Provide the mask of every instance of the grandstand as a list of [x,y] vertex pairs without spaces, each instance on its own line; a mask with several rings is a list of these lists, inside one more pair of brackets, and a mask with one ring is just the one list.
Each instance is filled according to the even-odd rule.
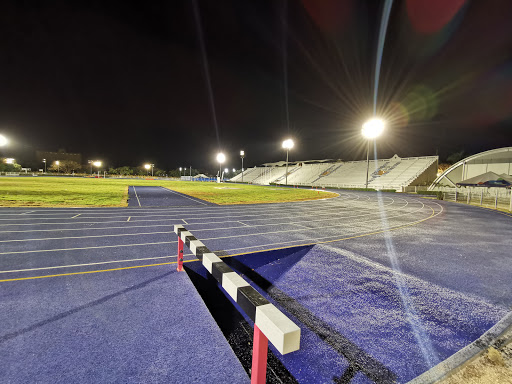
[[[365,188],[367,161],[347,161],[349,162],[324,160],[316,161],[310,161],[290,162],[288,170],[288,185],[332,187],[343,188]],[[428,185],[436,178],[438,157],[434,156],[401,158],[395,154],[392,158],[370,161],[368,180],[368,187],[376,189],[393,189],[401,191],[407,186],[422,185]],[[265,164],[264,166],[256,167],[244,171],[244,182],[263,185],[276,184],[285,184],[286,168],[283,162]],[[240,174],[231,179],[232,183],[241,181],[242,175]]]

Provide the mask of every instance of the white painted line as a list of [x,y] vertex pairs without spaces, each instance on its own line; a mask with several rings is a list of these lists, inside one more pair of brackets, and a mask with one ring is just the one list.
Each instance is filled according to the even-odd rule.
[[182,197],[184,197],[195,202],[205,205],[209,205],[208,204],[202,201],[198,200],[195,199],[185,195],[169,189],[168,188],[160,187],[161,188],[174,194],[176,194]]
[[188,226],[188,224],[184,219],[180,219],[185,223],[183,224],[187,224]]
[[78,214],[72,217],[70,218],[73,219],[81,215],[82,214]]
[[141,206],[140,201],[136,192],[135,186],[133,186],[133,189],[139,205],[140,208]]
[[110,234],[97,235],[75,236],[62,237],[44,238],[23,239],[1,240],[0,243],[18,242],[39,241],[53,241],[58,240],[81,239],[95,238],[112,237],[135,236],[155,235],[164,234],[168,234],[168,230],[163,232],[159,231],[157,232],[142,232],[132,233]]
[[129,244],[116,245],[106,246],[84,247],[75,248],[57,249],[39,250],[35,250],[8,252],[4,252],[0,253],[0,255],[11,254],[20,254],[33,253],[52,252],[65,251],[82,250],[91,249],[114,248],[121,247],[144,246],[150,245],[167,244],[172,244],[177,242],[175,241],[171,242],[157,242],[151,243]]
[[29,212],[25,212],[20,215],[23,215],[28,214],[33,212],[37,212],[35,211],[27,211]]
[[251,226],[240,221],[236,221],[239,223],[245,226],[246,226],[250,227]]
[[131,218],[131,216],[129,216],[127,220],[127,222],[129,222]]
[[[69,265],[62,265],[58,266],[44,267],[24,269],[12,270],[0,271],[0,273],[6,273],[25,272],[41,270],[59,269],[64,268],[69,268],[85,266],[98,265],[116,263],[139,261],[154,260],[168,258],[176,258],[176,256],[160,256],[162,257],[143,258],[133,259],[115,260],[102,262],[88,263]],[[187,255],[193,256],[191,253]]]

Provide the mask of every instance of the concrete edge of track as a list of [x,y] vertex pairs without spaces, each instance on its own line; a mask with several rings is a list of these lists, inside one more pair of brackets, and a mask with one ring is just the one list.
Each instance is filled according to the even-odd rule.
[[448,358],[409,382],[407,384],[422,384],[433,383],[448,377],[476,359],[485,353],[489,347],[494,345],[508,332],[512,330],[512,311],[509,311],[501,320],[476,340],[460,350]]

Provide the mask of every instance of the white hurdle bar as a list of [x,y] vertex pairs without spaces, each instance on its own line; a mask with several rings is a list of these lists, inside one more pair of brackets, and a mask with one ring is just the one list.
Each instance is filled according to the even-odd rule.
[[253,321],[255,325],[254,330],[253,356],[251,376],[251,383],[256,384],[265,383],[266,377],[266,370],[268,341],[270,341],[281,354],[286,354],[300,349],[300,328],[264,297],[201,242],[181,225],[174,225],[174,231],[182,242],[190,249],[208,271],[220,284],[227,293],[243,310]]

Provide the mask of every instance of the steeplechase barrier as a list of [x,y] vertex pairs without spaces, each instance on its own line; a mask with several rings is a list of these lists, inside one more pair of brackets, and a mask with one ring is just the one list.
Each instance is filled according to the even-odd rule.
[[300,346],[300,328],[256,290],[209,249],[182,225],[174,225],[174,231],[178,236],[178,271],[183,271],[183,249],[185,244],[201,262],[208,271],[219,283],[226,292],[240,307],[254,323],[253,357],[252,359],[251,384],[264,384],[266,380],[267,357],[268,341],[283,355],[298,350]]

